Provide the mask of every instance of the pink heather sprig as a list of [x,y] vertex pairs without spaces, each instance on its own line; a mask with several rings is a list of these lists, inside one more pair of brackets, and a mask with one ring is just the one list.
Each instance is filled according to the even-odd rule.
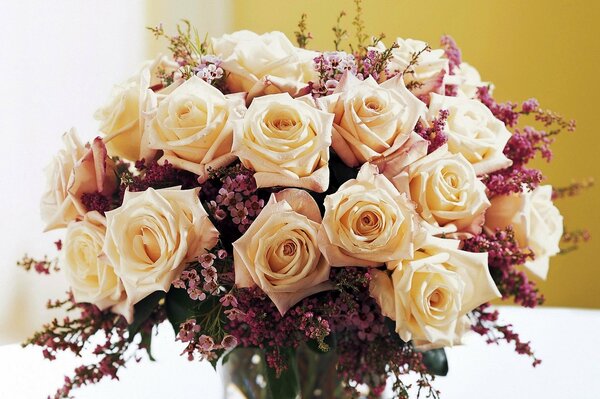
[[83,193],[81,197],[81,201],[88,212],[96,211],[104,215],[107,211],[111,210],[111,199],[99,192],[93,192],[91,193]]
[[580,244],[588,242],[591,238],[591,233],[586,229],[580,229],[569,231],[565,227],[565,231],[561,239],[561,247],[560,254],[565,254],[573,251],[579,248]]
[[574,181],[570,184],[566,186],[562,187],[553,187],[552,200],[561,198],[572,197],[579,195],[584,191],[594,187],[595,182],[593,177],[590,177],[581,181]]
[[524,271],[517,269],[528,260],[533,259],[533,253],[527,249],[519,248],[514,236],[513,229],[509,227],[504,230],[499,230],[490,235],[485,232],[464,241],[463,250],[474,252],[487,252],[489,270],[504,300],[514,296],[514,302],[525,307],[534,307],[544,302],[544,297],[540,293],[534,282],[529,279]]
[[419,121],[415,128],[415,132],[428,141],[428,153],[431,153],[446,143],[448,139],[445,129],[446,124],[449,114],[449,110],[440,110],[438,115],[431,123],[429,127],[427,127]]
[[443,35],[440,41],[441,45],[444,50],[446,58],[449,60],[449,75],[455,75],[455,69],[459,67],[462,62],[462,58],[461,51],[452,37],[448,35]]
[[[149,348],[142,345],[135,345],[129,335],[127,322],[122,316],[114,314],[108,311],[102,311],[94,305],[83,303],[76,303],[72,293],[68,293],[66,300],[49,301],[47,307],[51,309],[61,308],[69,312],[79,312],[77,317],[66,317],[61,321],[55,319],[46,325],[31,338],[24,342],[23,346],[35,345],[43,348],[42,354],[46,359],[55,360],[59,352],[71,352],[79,357],[88,350],[88,343],[92,340],[99,343],[90,351],[98,360],[90,364],[77,367],[71,377],[65,377],[64,384],[55,394],[53,398],[69,398],[72,390],[91,383],[95,383],[106,377],[116,380],[119,369],[125,366],[129,360],[139,360],[142,353],[148,352]],[[165,319],[164,309],[156,309],[140,329],[147,334],[151,333],[152,327]]]
[[[46,255],[42,260],[32,258],[26,255],[18,262],[17,261],[17,265],[27,271],[33,270],[39,274],[47,275],[51,272],[57,272],[61,270],[58,264],[58,259],[54,259],[50,260]],[[55,243],[57,247],[62,248],[62,244],[60,240]]]
[[473,311],[468,315],[472,323],[472,330],[480,335],[485,336],[487,344],[500,344],[501,340],[509,344],[513,343],[518,354],[525,355],[531,358],[533,367],[541,364],[541,360],[536,357],[531,347],[529,342],[522,341],[518,334],[514,332],[512,324],[504,325],[498,323],[499,311],[491,309],[490,303],[485,303]]
[[202,333],[202,329],[195,319],[191,319],[181,324],[176,340],[187,344],[181,355],[186,355],[189,361],[200,360],[207,360],[212,361],[216,360],[221,353],[225,350],[232,349],[238,345],[237,339],[231,335],[225,335],[219,343],[215,343],[214,339],[210,336]]
[[218,296],[226,289],[219,283],[219,274],[217,267],[223,271],[223,267],[219,261],[223,259],[227,258],[227,253],[223,254],[224,250],[220,249],[218,251],[220,258],[214,253],[207,253],[200,256],[197,262],[190,262],[187,267],[181,274],[172,284],[176,288],[185,289],[192,300],[197,301],[202,301],[206,300],[208,296]]
[[314,58],[314,69],[319,75],[318,81],[309,83],[312,95],[316,97],[326,96],[332,94],[344,73],[347,71],[357,76],[358,67],[356,61],[355,56],[342,51],[326,52],[320,54]]
[[227,75],[221,65],[223,60],[219,57],[214,55],[201,55],[198,65],[192,68],[193,71],[196,76],[222,91],[225,91],[226,85],[226,79]]

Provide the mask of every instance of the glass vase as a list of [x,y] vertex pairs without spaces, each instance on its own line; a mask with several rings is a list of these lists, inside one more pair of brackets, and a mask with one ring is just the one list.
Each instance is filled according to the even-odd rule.
[[[228,354],[226,362],[220,364],[218,368],[223,387],[223,399],[280,399],[273,397],[266,376],[267,367],[263,353],[260,349],[248,348],[237,348]],[[300,393],[295,399],[341,399],[346,397],[342,383],[338,376],[336,369],[337,357],[335,352],[323,353],[318,353],[305,346],[300,346],[296,352],[296,356]]]

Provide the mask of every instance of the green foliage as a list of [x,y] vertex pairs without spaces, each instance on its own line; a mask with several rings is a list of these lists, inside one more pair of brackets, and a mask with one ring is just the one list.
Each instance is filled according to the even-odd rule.
[[280,354],[284,359],[288,369],[280,370],[279,375],[276,370],[275,370],[270,367],[267,367],[267,385],[271,392],[273,398],[280,399],[296,399],[300,392],[299,374],[296,356],[296,350],[292,348],[279,348]]
[[423,352],[423,362],[427,369],[429,373],[433,375],[446,376],[449,370],[448,362],[444,348],[439,348]]
[[134,320],[128,327],[129,339],[132,340],[140,331],[142,326],[149,318],[159,305],[161,301],[165,298],[165,292],[160,291],[156,291],[145,298],[136,304],[134,308]]

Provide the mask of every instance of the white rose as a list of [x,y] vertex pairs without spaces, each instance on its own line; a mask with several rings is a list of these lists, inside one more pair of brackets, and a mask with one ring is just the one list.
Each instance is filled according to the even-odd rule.
[[[404,74],[404,82],[416,96],[439,90],[443,85],[443,79],[449,68],[449,63],[445,56],[444,50],[440,49],[423,50],[428,47],[428,43],[418,40],[397,38],[396,41],[399,47],[392,50],[392,57],[388,65],[388,70],[393,73],[402,73],[409,65],[414,55],[421,53],[417,59],[417,62],[408,69],[413,73],[408,72]],[[371,49],[381,52],[385,51],[385,46],[380,41],[377,46]]]
[[278,186],[303,188],[319,192],[326,192],[329,182],[329,147],[331,143],[331,134],[333,115],[322,111],[310,105],[311,98],[293,99],[288,93],[263,96],[254,100],[248,109],[243,120],[236,122],[233,143],[233,150],[245,167],[255,171],[254,177],[258,187],[271,187]]
[[434,234],[456,232],[472,234],[479,234],[484,221],[484,212],[490,205],[486,192],[486,187],[477,177],[473,166],[466,160],[462,154],[450,154],[445,145],[437,150],[412,164],[404,171],[391,180],[400,192],[409,193],[411,200],[415,202],[417,212],[430,227]]
[[87,211],[82,202],[82,195],[86,193],[99,193],[109,198],[117,187],[116,176],[114,172],[114,163],[107,158],[106,149],[101,139],[95,139],[91,145],[83,146],[77,136],[74,128],[61,137],[66,148],[60,150],[46,169],[47,187],[41,201],[41,210],[42,218],[46,224],[45,231],[66,227],[68,223],[84,215]]
[[[82,221],[70,223],[67,228],[61,255],[60,262],[76,301],[90,303],[95,305],[102,310],[116,306],[113,310],[119,312],[118,305],[125,302],[125,293],[120,279],[115,273],[114,269],[102,251],[106,230],[106,219],[99,213],[94,211],[86,214]],[[131,321],[131,315],[125,312],[124,316]],[[121,311],[126,311],[128,307],[124,307]]]
[[386,162],[386,169],[399,170],[411,162],[425,155],[427,151],[427,142],[418,136],[413,130],[419,118],[425,116],[426,106],[406,89],[400,75],[379,85],[371,76],[362,82],[351,73],[345,73],[332,95],[322,97],[317,100],[322,109],[335,114],[332,147],[345,164],[352,167],[357,167],[367,162]]
[[496,196],[491,199],[491,207],[486,211],[485,226],[490,229],[503,228],[512,225],[518,245],[522,248],[530,248],[534,254],[534,260],[528,261],[524,265],[532,272],[544,280],[547,276],[549,265],[549,259],[560,252],[559,244],[563,233],[563,218],[552,201],[552,189],[550,185],[538,186],[535,190],[522,193],[502,196]]
[[198,77],[194,76],[173,91],[161,101],[154,117],[149,124],[148,132],[149,148],[163,151],[163,155],[159,162],[167,161],[177,167],[194,173],[204,179],[209,168],[216,169],[227,165],[237,158],[230,152],[233,139],[233,121],[242,117],[245,110],[244,100],[239,96],[225,96],[218,90]]
[[[317,56],[316,52],[295,47],[282,32],[275,31],[259,35],[251,31],[243,30],[212,39],[212,44],[215,54],[223,59],[222,67],[228,74],[226,82],[228,89],[232,92],[249,92],[251,97],[255,97],[255,93],[264,94],[273,94],[286,91],[292,94],[307,86],[308,81],[315,80],[316,76],[313,66],[313,59]],[[272,77],[275,82],[269,82]]]
[[101,108],[97,110],[94,116],[100,123],[99,130],[106,135],[104,140],[111,155],[134,161],[144,158],[148,159],[153,156],[153,151],[148,148],[147,141],[144,135],[146,120],[146,113],[150,113],[156,106],[157,100],[157,93],[169,91],[171,89],[161,89],[155,86],[159,84],[156,76],[159,69],[168,73],[178,69],[179,65],[163,56],[159,56],[155,60],[145,62],[139,72],[120,85],[115,86],[108,102]]
[[403,341],[412,340],[417,346],[440,347],[460,343],[461,334],[465,331],[464,320],[466,314],[481,304],[501,296],[488,270],[487,253],[472,253],[459,250],[460,241],[433,237],[429,237],[426,243],[415,254],[414,259],[400,261],[395,264],[389,264],[388,269],[392,270],[391,279],[387,272],[379,270],[372,270],[373,277],[370,284],[370,292],[382,309],[382,314],[396,321],[396,330]]
[[131,306],[155,291],[168,291],[172,283],[180,274],[185,265],[216,245],[218,238],[218,232],[211,222],[198,197],[198,190],[163,189],[155,190],[151,188],[142,192],[126,192],[122,206],[106,213],[107,225],[107,235],[103,250],[107,255],[117,274],[122,280]]
[[428,117],[432,119],[437,117],[440,110],[447,110],[449,114],[445,128],[445,132],[448,137],[448,150],[453,153],[461,153],[474,167],[477,175],[487,174],[510,166],[511,162],[503,153],[504,148],[511,136],[510,132],[502,122],[496,118],[484,104],[476,100],[459,97],[454,97],[431,94]]
[[236,285],[240,287],[258,286],[269,296],[282,315],[292,306],[302,299],[311,295],[332,288],[328,282],[330,267],[324,256],[319,251],[317,239],[321,218],[317,204],[306,191],[295,189],[288,189],[271,196],[270,200],[243,236],[233,244]]
[[452,75],[447,74],[444,78],[444,84],[456,86],[457,92],[456,91],[457,96],[473,99],[477,97],[478,88],[491,86],[490,94],[492,94],[493,86],[491,83],[482,81],[479,73],[476,68],[465,62],[463,62],[454,69],[454,74]]
[[319,233],[319,247],[332,266],[363,266],[376,267],[388,262],[412,257],[415,248],[423,238],[424,232],[417,222],[414,207],[405,194],[400,194],[387,178],[379,174],[376,167],[367,163],[360,170],[356,179],[349,180],[342,185],[336,193],[327,196],[324,200],[325,212],[321,229]]

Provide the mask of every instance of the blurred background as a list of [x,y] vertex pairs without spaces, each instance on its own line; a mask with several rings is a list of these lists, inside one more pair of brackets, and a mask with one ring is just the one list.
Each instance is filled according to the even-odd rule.
[[[166,49],[144,28],[161,23],[171,32],[179,19],[188,18],[202,34],[213,36],[240,29],[250,29],[259,33],[279,29],[291,38],[302,13],[308,14],[308,29],[314,38],[307,47],[317,50],[333,48],[332,26],[342,9],[348,14],[342,22],[351,35],[355,4],[350,0],[227,0],[131,1],[28,0],[2,4],[3,22],[0,26],[0,70],[5,95],[0,96],[0,130],[2,137],[0,148],[0,215],[3,227],[0,233],[0,344],[21,341],[51,317],[44,307],[46,299],[60,297],[66,289],[60,275],[51,277],[37,276],[16,268],[15,263],[25,253],[38,257],[55,252],[53,243],[61,233],[43,234],[38,205],[44,186],[43,168],[61,146],[60,135],[74,125],[85,140],[98,135],[93,113],[107,98],[113,85],[133,74],[141,62]],[[600,93],[600,81],[597,77],[600,57],[600,2],[581,0],[514,0],[492,1],[469,0],[435,1],[363,0],[366,31],[372,34],[386,33],[386,45],[397,37],[421,39],[436,47],[442,34],[452,35],[462,50],[463,59],[478,69],[484,81],[494,82],[497,101],[521,101],[535,96],[544,108],[549,108],[577,121],[577,132],[560,136],[554,146],[554,160],[550,165],[539,161],[549,184],[564,187],[574,180],[600,176],[600,138],[597,132],[598,103],[593,93]],[[553,258],[547,282],[538,282],[546,297],[548,306],[600,308],[600,296],[597,289],[600,273],[596,252],[600,238],[600,189],[593,188],[578,197],[558,200],[557,204],[565,218],[567,229],[588,228],[593,239],[577,251]]]

